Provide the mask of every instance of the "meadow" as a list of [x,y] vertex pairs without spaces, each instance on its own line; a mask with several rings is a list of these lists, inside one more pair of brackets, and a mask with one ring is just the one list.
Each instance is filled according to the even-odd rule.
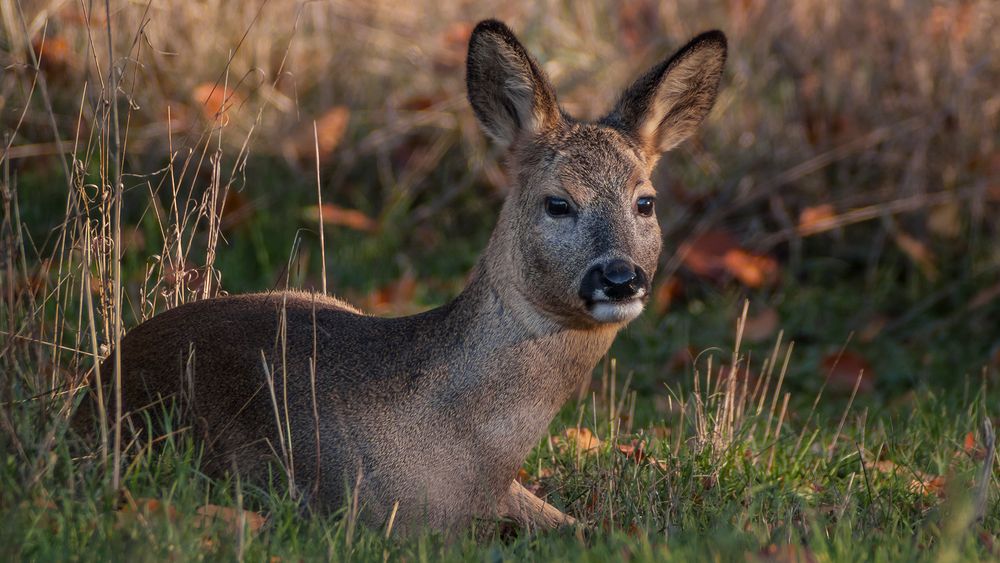
[[[0,1],[0,196],[0,556],[5,560],[498,560],[985,561],[1000,559],[1000,485],[994,428],[1000,425],[1000,168],[1000,7],[993,1],[730,0],[722,2],[394,1]],[[290,288],[327,291],[378,315],[407,315],[442,304],[461,290],[508,190],[502,155],[480,131],[465,98],[464,54],[473,25],[487,16],[505,20],[539,59],[569,113],[585,118],[602,116],[628,81],[701,31],[718,27],[729,37],[729,59],[717,105],[696,136],[662,159],[654,178],[665,245],[648,310],[624,331],[577,400],[565,406],[517,478],[587,527],[539,534],[488,521],[453,543],[429,533],[405,539],[357,524],[356,506],[331,515],[307,514],[290,489],[259,490],[236,479],[213,481],[198,471],[199,448],[184,427],[151,444],[121,440],[112,417],[87,439],[68,424],[90,381],[123,333],[155,314],[183,303],[230,293]]]

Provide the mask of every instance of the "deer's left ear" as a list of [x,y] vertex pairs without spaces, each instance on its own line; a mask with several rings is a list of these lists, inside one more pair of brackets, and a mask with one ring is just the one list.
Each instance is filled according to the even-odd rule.
[[673,148],[692,134],[714,105],[727,52],[726,38],[721,31],[710,31],[696,37],[674,55],[655,66],[637,80],[626,90],[613,110],[601,122],[615,127],[638,141],[653,162],[660,154]]

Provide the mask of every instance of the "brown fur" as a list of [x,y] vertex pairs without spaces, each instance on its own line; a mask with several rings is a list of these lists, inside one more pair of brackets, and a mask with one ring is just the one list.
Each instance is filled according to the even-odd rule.
[[[560,111],[545,75],[504,24],[488,20],[477,27],[470,42],[468,83],[470,102],[485,131],[509,148],[507,158],[515,183],[489,243],[464,291],[451,303],[418,315],[394,319],[365,316],[332,298],[299,292],[232,296],[187,304],[156,316],[128,333],[121,346],[124,409],[135,412],[166,397],[182,396],[181,410],[207,445],[206,471],[215,475],[235,467],[250,480],[263,483],[274,460],[282,460],[300,490],[318,507],[334,509],[343,505],[347,488],[357,485],[363,521],[380,527],[398,502],[397,529],[459,529],[475,518],[510,517],[529,527],[550,527],[575,522],[513,482],[513,477],[562,404],[581,386],[625,322],[598,322],[577,293],[586,271],[601,260],[627,259],[653,276],[661,246],[657,219],[636,213],[636,198],[656,194],[647,179],[661,148],[686,138],[711,107],[726,51],[719,32],[700,37],[635,83],[607,119],[595,124],[576,122]],[[575,215],[558,219],[547,215],[543,203],[547,195],[571,200]],[[281,436],[290,433],[291,456],[281,448]],[[317,360],[313,395],[310,362]]]

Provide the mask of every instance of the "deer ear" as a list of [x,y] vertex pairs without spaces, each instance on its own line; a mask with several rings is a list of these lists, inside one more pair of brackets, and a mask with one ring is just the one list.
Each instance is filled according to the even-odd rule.
[[706,116],[714,104],[727,52],[726,38],[721,31],[710,31],[697,36],[674,55],[655,66],[633,83],[624,93],[612,112],[600,121],[619,129],[638,141],[649,157],[655,161],[659,154],[670,150],[689,137]]
[[478,24],[471,34],[467,63],[467,82],[468,96],[475,115],[486,133],[503,146],[508,146],[522,135],[536,135],[555,127],[562,118],[553,89],[536,61],[531,57],[506,25],[496,20],[485,20]]

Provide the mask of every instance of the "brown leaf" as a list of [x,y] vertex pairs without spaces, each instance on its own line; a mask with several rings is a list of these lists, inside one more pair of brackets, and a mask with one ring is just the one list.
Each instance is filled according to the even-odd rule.
[[824,357],[821,362],[821,370],[828,375],[827,383],[832,390],[849,393],[853,390],[860,373],[862,378],[858,388],[858,393],[867,393],[874,390],[874,373],[870,364],[866,359],[858,353],[847,349],[841,354],[831,354]]
[[985,288],[976,293],[970,301],[967,307],[971,310],[978,309],[986,306],[998,298],[1000,298],[1000,283],[993,286]]
[[774,544],[770,544],[754,556],[747,554],[747,561],[763,561],[777,563],[817,563],[817,559],[808,548],[793,544],[787,544],[780,546]]
[[200,106],[205,119],[212,121],[218,120],[223,125],[229,124],[229,114],[235,104],[241,100],[235,94],[233,90],[227,89],[225,85],[206,82],[198,85],[192,90],[191,97],[194,103]]
[[943,238],[954,239],[961,235],[962,227],[961,207],[955,202],[947,202],[947,203],[937,206],[930,210],[927,221],[928,229],[933,233]]
[[178,521],[180,514],[173,506],[164,504],[157,499],[149,498],[132,499],[130,494],[126,493],[127,502],[116,512],[116,526],[121,527],[136,523],[149,524],[151,519],[164,518],[172,523]]
[[912,478],[908,488],[912,492],[920,494],[927,494],[939,496],[943,496],[945,491],[946,481],[943,476],[935,476],[917,472],[916,477]]
[[620,36],[624,45],[629,52],[634,54],[639,53],[641,49],[648,46],[651,38],[659,29],[659,23],[658,2],[649,0],[634,0],[632,1],[619,3],[618,15]]
[[75,64],[75,53],[71,48],[69,44],[62,36],[50,35],[43,38],[39,36],[32,41],[32,48],[38,58],[41,69],[48,74],[50,79],[56,76],[62,75],[69,71]]
[[653,307],[655,312],[662,317],[669,309],[671,305],[683,292],[683,285],[679,278],[675,276],[671,276],[657,286],[653,293]]
[[822,204],[817,206],[807,207],[801,210],[798,221],[798,230],[800,234],[805,235],[813,234],[825,230],[831,220],[836,217],[835,209],[832,204]]
[[574,428],[570,428],[565,431],[563,437],[558,437],[557,442],[564,450],[572,448],[579,452],[593,454],[598,452],[601,445],[600,439],[596,436],[587,428],[583,427],[578,429]]
[[687,269],[700,277],[718,281],[730,276],[735,278],[748,287],[757,288],[771,284],[777,279],[778,269],[777,261],[773,257],[754,254],[740,247],[732,234],[724,229],[713,229],[683,244],[680,250],[683,256],[683,262]]
[[[970,431],[964,436],[962,452],[977,461],[981,461],[985,459],[986,455],[985,449],[978,444],[976,438],[975,433]],[[957,455],[962,455],[958,452],[956,452]]]
[[734,236],[726,230],[720,229],[713,229],[683,244],[680,251],[684,254],[683,262],[687,269],[699,277],[714,279],[721,277],[725,272],[725,266],[722,259],[728,251],[738,248],[737,242]]
[[889,460],[881,460],[874,463],[866,463],[866,467],[870,470],[876,471],[885,475],[909,478],[908,490],[918,494],[933,494],[939,496],[943,496],[946,483],[946,479],[942,476],[931,475],[923,472],[902,467]]
[[305,220],[312,222],[318,222],[321,213],[325,226],[333,225],[346,227],[357,231],[370,232],[375,231],[378,227],[377,222],[360,211],[342,207],[328,203],[323,203],[321,209],[317,206],[307,206],[303,213]]
[[243,521],[240,517],[245,517],[245,523],[251,534],[257,534],[267,521],[265,517],[255,512],[211,504],[207,504],[198,508],[196,511],[199,516],[196,522],[197,527],[204,528],[217,523],[221,523],[234,534],[238,534]]
[[245,192],[234,189],[230,189],[221,205],[221,223],[224,230],[229,230],[251,224],[256,215],[256,206],[253,200],[249,199]]
[[400,311],[413,303],[416,291],[417,281],[413,271],[407,270],[400,278],[369,293],[364,300],[364,307],[378,313],[383,313],[393,311]]
[[752,254],[742,249],[731,249],[724,255],[723,260],[727,271],[744,285],[751,288],[759,288],[767,285],[771,285],[776,281],[778,273],[778,266],[776,260],[769,256]]
[[310,170],[315,167],[316,151],[318,147],[321,164],[326,162],[340,144],[346,134],[350,120],[350,109],[345,106],[335,106],[322,113],[315,121],[315,131],[313,119],[300,124],[295,131],[281,143],[282,154],[290,163]]
[[434,59],[435,66],[443,71],[451,70],[461,67],[464,62],[469,41],[474,26],[472,22],[459,21],[450,24],[441,35],[438,51]]
[[889,319],[883,315],[877,314],[870,319],[861,330],[858,337],[860,342],[869,343],[873,341],[877,338],[888,323]]
[[780,318],[777,311],[772,307],[767,307],[754,315],[748,316],[744,328],[743,337],[750,342],[757,343],[772,339],[777,332],[780,326]]
[[898,247],[915,263],[929,280],[935,280],[939,274],[936,265],[936,259],[931,250],[921,241],[903,232],[897,232],[894,238]]

